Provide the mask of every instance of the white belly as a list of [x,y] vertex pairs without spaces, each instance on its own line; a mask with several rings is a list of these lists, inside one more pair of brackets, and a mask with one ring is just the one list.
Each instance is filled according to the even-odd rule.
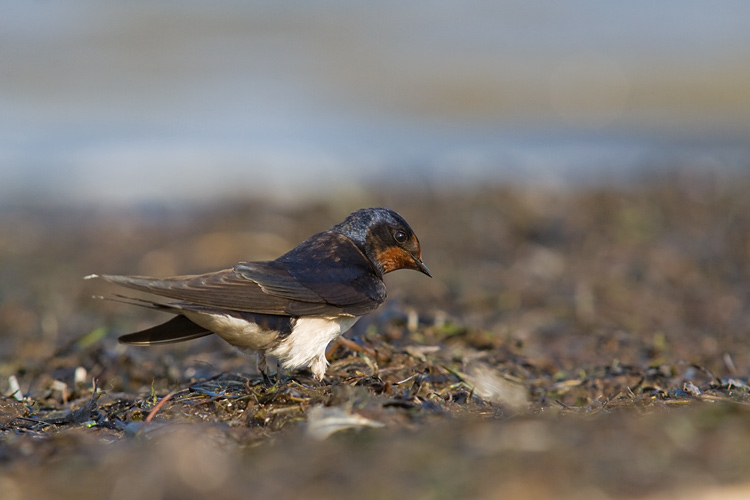
[[243,350],[258,351],[263,351],[269,348],[277,338],[278,332],[271,330],[263,330],[256,324],[243,319],[223,314],[211,314],[186,310],[182,313],[195,323],[215,333],[230,344]]
[[292,329],[292,333],[278,342],[278,331],[261,329],[257,324],[235,317],[222,314],[213,314],[186,310],[182,313],[195,323],[217,334],[224,340],[243,351],[254,351],[277,357],[285,368],[292,369],[303,367],[310,367],[315,376],[321,380],[328,364],[324,353],[329,343],[351,328],[359,318],[347,316],[335,317],[299,317]]
[[359,317],[303,317],[298,319],[291,335],[282,340],[279,345],[268,351],[268,354],[275,356],[280,360],[285,368],[290,369],[309,366],[316,377],[321,380],[328,364],[325,358],[325,352],[328,344],[353,326]]

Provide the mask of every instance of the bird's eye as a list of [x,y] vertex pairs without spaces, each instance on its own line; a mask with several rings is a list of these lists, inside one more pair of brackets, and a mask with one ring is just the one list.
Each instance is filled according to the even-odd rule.
[[399,243],[404,243],[407,239],[407,237],[405,233],[401,231],[398,231],[393,234],[394,239]]

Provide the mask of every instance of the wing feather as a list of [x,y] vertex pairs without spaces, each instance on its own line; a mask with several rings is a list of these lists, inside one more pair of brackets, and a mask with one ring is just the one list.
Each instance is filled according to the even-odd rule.
[[371,263],[348,237],[329,231],[313,236],[288,253],[274,261],[240,263],[232,268],[208,274],[162,278],[135,276],[99,275],[102,279],[123,286],[200,306],[232,311],[292,316],[315,315],[361,315],[376,309],[385,299],[385,285]]
[[[258,283],[247,279],[231,270],[224,270],[216,273],[194,276],[183,276],[167,278],[160,278],[133,276],[101,275],[104,280],[126,287],[198,305],[220,309],[247,312],[283,315],[290,315],[287,310],[291,300],[283,297],[266,293]],[[337,308],[329,306],[331,314],[341,313]],[[322,299],[318,298],[318,304]]]

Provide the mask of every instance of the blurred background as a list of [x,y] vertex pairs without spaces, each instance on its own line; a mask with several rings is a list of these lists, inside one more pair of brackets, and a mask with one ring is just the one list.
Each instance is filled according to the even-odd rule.
[[711,5],[691,0],[652,2],[543,1],[391,2],[211,1],[107,2],[76,0],[0,3],[0,199],[2,203],[73,202],[111,205],[215,200],[220,197],[264,196],[290,202],[375,184],[471,186],[493,181],[551,185],[626,181],[647,171],[676,167],[724,172],[747,168],[750,149],[750,3],[732,0]]
[[[147,491],[150,498],[246,498],[249,492],[273,498],[413,498],[644,498],[750,498],[750,196],[750,1],[497,1],[194,1],[0,0],[0,496],[5,499],[126,498]],[[215,338],[145,349],[117,344],[116,337],[166,320],[162,313],[91,298],[119,292],[112,285],[81,279],[90,273],[168,275],[217,271],[239,261],[273,259],[360,207],[382,205],[399,211],[418,233],[433,279],[407,271],[387,275],[389,300],[346,335],[356,343],[332,348],[327,383],[306,388],[289,378],[275,389],[250,388],[255,365]],[[387,426],[318,443],[303,436],[313,404],[359,413]],[[477,380],[501,389],[510,381],[521,396],[514,407],[504,396],[480,397]],[[223,374],[243,386],[238,393],[195,391]]]

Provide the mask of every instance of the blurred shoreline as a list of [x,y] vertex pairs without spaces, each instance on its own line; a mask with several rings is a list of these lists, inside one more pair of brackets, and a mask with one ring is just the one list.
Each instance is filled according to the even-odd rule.
[[[313,158],[302,158],[283,164],[271,159],[243,161],[241,153],[232,159],[199,155],[179,164],[161,154],[149,160],[145,156],[129,162],[122,158],[118,167],[95,169],[96,160],[78,168],[2,169],[0,173],[5,182],[0,187],[0,211],[17,207],[54,207],[109,208],[113,209],[206,206],[249,200],[291,206],[299,206],[338,197],[355,198],[369,192],[390,189],[456,191],[471,191],[493,185],[564,192],[611,187],[638,187],[670,176],[711,178],[718,182],[731,183],[734,178],[743,178],[750,169],[750,148],[744,144],[645,146],[612,143],[588,144],[570,142],[564,143],[518,143],[501,146],[486,156],[475,150],[429,158],[405,157],[388,161],[328,159],[322,165]],[[184,156],[179,151],[165,155]]]
[[296,204],[382,184],[470,187],[498,183],[572,187],[625,181],[675,167],[740,171],[750,166],[750,36],[744,22],[750,15],[750,3],[729,2],[707,8],[700,2],[672,0],[655,5],[641,1],[618,5],[582,0],[564,6],[551,0],[530,6],[515,2],[474,1],[470,10],[444,1],[425,5],[390,2],[386,6],[334,1],[321,4],[217,1],[209,7],[195,2],[104,4],[88,0],[71,0],[63,3],[19,2],[6,7],[0,21],[0,108],[0,203],[49,203],[118,205],[184,202],[208,203],[228,197],[266,196]]

